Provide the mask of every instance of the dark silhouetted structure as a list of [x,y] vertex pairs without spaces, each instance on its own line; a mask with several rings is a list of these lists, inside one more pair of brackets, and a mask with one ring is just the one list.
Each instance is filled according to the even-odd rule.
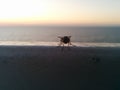
[[63,46],[62,51],[64,47],[64,44],[68,44],[68,48],[71,44],[72,46],[71,42],[70,38],[71,40],[71,36],[62,36],[64,37],[58,36],[59,39],[60,37],[60,41],[59,46]]

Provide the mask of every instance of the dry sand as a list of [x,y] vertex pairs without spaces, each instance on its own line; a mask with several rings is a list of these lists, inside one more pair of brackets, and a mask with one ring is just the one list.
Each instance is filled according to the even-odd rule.
[[0,46],[0,90],[120,90],[120,76],[120,48],[111,48],[105,47],[106,48],[87,47],[77,47],[65,48],[62,52],[60,47],[50,46]]

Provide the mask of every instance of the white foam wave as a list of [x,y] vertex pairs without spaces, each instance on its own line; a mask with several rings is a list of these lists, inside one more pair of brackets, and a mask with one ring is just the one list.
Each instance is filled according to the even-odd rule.
[[[1,46],[4,45],[10,46],[8,45],[17,46],[58,46],[59,42],[45,42],[31,41],[0,41],[0,44]],[[120,43],[89,43],[83,42],[85,43],[81,42],[74,42],[72,43],[74,46],[81,47],[120,47]]]

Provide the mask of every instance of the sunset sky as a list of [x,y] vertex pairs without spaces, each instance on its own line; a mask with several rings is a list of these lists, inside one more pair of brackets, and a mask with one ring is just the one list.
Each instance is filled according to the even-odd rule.
[[14,24],[12,25],[21,24],[38,24],[42,25],[46,24],[69,25],[120,25],[120,0],[0,0],[0,25],[9,25]]

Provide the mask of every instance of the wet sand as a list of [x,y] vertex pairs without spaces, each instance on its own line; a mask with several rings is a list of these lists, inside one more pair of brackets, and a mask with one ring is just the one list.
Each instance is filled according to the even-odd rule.
[[65,48],[62,52],[60,47],[52,46],[0,46],[0,90],[90,90],[119,90],[120,88],[120,48],[119,48],[111,47],[113,48],[105,47],[106,48],[98,47],[77,47]]

